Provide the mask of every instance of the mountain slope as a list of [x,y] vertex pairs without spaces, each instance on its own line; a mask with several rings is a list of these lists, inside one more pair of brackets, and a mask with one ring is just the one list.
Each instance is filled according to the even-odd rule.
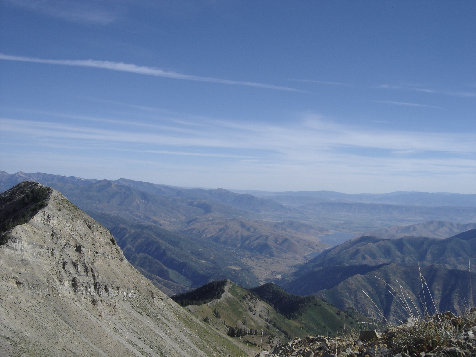
[[[445,239],[434,239],[422,237],[411,237],[395,239],[385,239],[368,236],[363,236],[346,242],[324,252],[306,264],[308,268],[319,268],[328,266],[371,265],[372,266],[391,263],[404,265],[429,264],[437,264],[456,269],[466,269],[468,264],[468,259],[473,258],[476,253],[476,229]],[[466,238],[462,239],[464,233]]]
[[476,274],[461,270],[451,269],[446,269],[436,265],[432,265],[421,268],[423,283],[420,278],[418,266],[405,266],[390,264],[378,268],[366,274],[356,274],[340,282],[331,288],[319,291],[317,295],[331,302],[342,309],[353,308],[377,319],[385,319],[393,323],[400,323],[410,317],[417,316],[431,315],[440,312],[450,311],[457,314],[462,314],[475,304],[476,289],[470,282],[476,280]]
[[186,189],[125,179],[119,179],[116,182],[144,192],[162,195],[172,198],[178,198],[182,197],[190,200],[212,202],[218,204],[222,204],[243,212],[251,212],[255,215],[263,214],[269,217],[276,215],[289,214],[289,209],[282,205],[272,200],[261,198],[248,194],[242,194],[223,189],[202,189],[194,188]]
[[189,238],[178,233],[171,232],[156,226],[133,223],[99,213],[96,217],[108,227],[122,248],[127,259],[165,292],[171,295],[200,286],[210,281],[211,277],[221,279],[231,278],[243,285],[256,285],[258,281],[252,271],[240,261],[241,255],[236,254],[236,250],[213,242],[204,242],[196,237]]
[[326,334],[334,335],[345,329],[354,329],[358,326],[357,322],[362,320],[362,316],[350,311],[344,312],[314,296],[302,297],[289,294],[274,284],[267,284],[251,289],[245,289],[227,280],[210,283],[192,291],[171,297],[202,320],[233,337],[239,337],[251,344],[267,348],[278,341],[286,341],[296,337],[303,337],[307,335]]
[[476,230],[470,230],[446,239],[414,238],[384,239],[366,236],[351,240],[326,251],[302,266],[284,286],[290,291],[302,295],[315,294],[324,298],[341,309],[352,308],[363,313],[371,313],[373,317],[385,318],[397,322],[411,316],[411,314],[422,315],[439,310],[447,310],[459,313],[472,306],[476,292],[471,282],[476,278],[474,273],[468,271],[468,263],[476,258]]
[[219,242],[224,245],[268,255],[272,257],[291,253],[294,255],[303,255],[322,250],[325,246],[318,241],[317,236],[326,231],[326,230],[295,222],[271,222],[265,221],[247,220],[236,218],[207,219],[207,217],[192,220],[188,222],[188,228],[183,232],[190,236],[198,236],[205,240]]
[[58,192],[32,182],[25,182],[0,195],[0,213],[23,218],[14,220],[6,227],[2,227],[3,243],[0,248],[0,350],[9,355],[109,355],[132,356],[140,355],[201,356],[230,354],[239,356],[244,353],[238,344],[219,334],[194,318],[156,288],[127,262],[114,239],[107,230],[68,201]]
[[370,232],[365,235],[388,239],[393,239],[405,237],[423,237],[444,239],[472,229],[476,229],[476,223],[470,223],[466,224],[441,221],[429,221],[425,222],[406,226],[393,226]]
[[[318,236],[327,231],[321,227],[294,221],[274,219],[281,214],[288,214],[288,209],[272,201],[222,190],[187,189],[121,179],[116,181],[102,180],[89,180],[37,173],[33,174],[19,173],[10,175],[0,171],[0,188],[6,188],[15,183],[27,179],[32,179],[61,191],[73,202],[113,232],[129,260],[160,288],[171,294],[197,287],[211,280],[230,278],[245,286],[254,286],[262,282],[271,280],[291,271],[293,266],[304,262],[307,255],[315,254],[328,246],[319,242]],[[274,218],[270,221],[259,220],[262,218]]]

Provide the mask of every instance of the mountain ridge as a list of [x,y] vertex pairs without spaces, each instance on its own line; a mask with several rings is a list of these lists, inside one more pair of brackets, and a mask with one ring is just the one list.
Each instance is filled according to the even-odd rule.
[[404,226],[393,226],[365,233],[364,235],[373,236],[380,238],[390,239],[408,237],[423,237],[444,239],[465,231],[476,228],[476,223],[469,223],[465,224],[443,221],[436,221],[432,220],[416,224]]
[[295,337],[302,337],[319,334],[335,335],[339,332],[358,329],[358,323],[366,319],[362,316],[350,310],[342,311],[323,300],[314,296],[302,297],[290,294],[274,284],[270,283],[250,289],[246,289],[228,280],[211,282],[197,289],[171,297],[177,302],[202,320],[233,337],[238,337],[252,344],[258,345],[262,348],[268,348],[279,342],[288,341]]
[[[360,312],[373,311],[373,317],[385,318],[395,322],[410,317],[409,313],[425,315],[428,309],[434,313],[440,310],[461,313],[473,306],[476,291],[470,282],[476,278],[476,273],[469,271],[469,261],[476,259],[476,228],[445,239],[434,239],[419,237],[388,239],[366,236],[353,239],[328,250],[301,266],[288,281],[282,281],[283,286],[290,292],[301,295],[314,294],[326,299],[342,309],[353,308]],[[414,302],[415,309],[408,310],[400,302],[407,298]]]
[[[443,217],[460,222],[476,221],[476,208],[466,207],[444,207],[398,206],[386,204],[323,202],[316,205],[311,196],[309,206],[303,200],[291,205],[238,194],[224,190],[185,189],[123,179],[114,181],[104,180],[89,180],[45,174],[9,174],[0,171],[0,189],[30,177],[63,189],[76,205],[98,220],[114,233],[119,244],[133,264],[159,287],[171,295],[201,286],[208,281],[229,278],[243,286],[250,287],[284,278],[297,270],[299,266],[317,256],[325,249],[349,238],[357,231],[368,231],[368,227],[377,228],[391,224],[410,223]],[[458,223],[452,228],[436,227],[433,231],[451,231],[463,226]],[[348,274],[349,270],[339,268],[339,274]]]
[[[108,231],[70,202],[57,191],[51,190],[44,198],[45,205],[37,206],[26,222],[20,221],[5,231],[7,238],[0,248],[0,302],[0,349],[8,354],[35,355],[111,355],[164,354],[173,356],[225,354],[238,355],[245,353],[241,345],[218,333],[197,320],[161,292],[139,273],[124,257],[120,248]],[[30,189],[45,190],[39,183],[27,182],[0,195],[0,207],[13,207],[20,211],[31,202]]]

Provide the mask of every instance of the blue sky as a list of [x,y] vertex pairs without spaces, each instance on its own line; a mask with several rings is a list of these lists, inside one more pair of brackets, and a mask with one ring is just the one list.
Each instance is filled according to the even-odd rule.
[[10,172],[44,172],[90,178],[128,178],[178,186],[267,190],[332,190],[344,192],[388,192],[400,190],[476,193],[476,1],[384,1],[270,1],[100,0],[92,1],[40,0],[0,0],[0,169]]

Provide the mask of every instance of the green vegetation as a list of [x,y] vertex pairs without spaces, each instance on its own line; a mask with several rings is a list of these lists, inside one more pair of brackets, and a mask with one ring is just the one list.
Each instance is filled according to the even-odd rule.
[[229,281],[216,281],[208,284],[201,288],[172,298],[193,313],[196,317],[231,337],[240,337],[243,342],[262,347],[268,347],[279,341],[288,341],[295,337],[321,334],[335,335],[341,332],[357,329],[357,321],[363,321],[362,316],[352,312],[343,312],[320,299],[315,297],[301,297],[289,294],[279,287],[273,284],[268,284],[251,290],[245,289]]
[[250,290],[262,299],[270,304],[281,314],[287,318],[298,322],[301,328],[307,331],[310,331],[315,334],[328,334],[333,335],[338,331],[349,330],[357,327],[356,323],[359,318],[362,322],[362,317],[354,311],[350,310],[344,312],[326,302],[326,301],[315,296],[307,296],[303,297],[290,294],[280,287],[271,283],[269,283]]
[[235,340],[221,333],[217,333],[217,331],[209,328],[202,328],[205,326],[197,326],[195,319],[192,320],[190,315],[183,315],[181,314],[177,316],[184,325],[197,333],[201,342],[201,346],[204,351],[208,351],[212,355],[238,357],[249,355],[255,355],[258,351],[253,345],[242,343],[242,341]]

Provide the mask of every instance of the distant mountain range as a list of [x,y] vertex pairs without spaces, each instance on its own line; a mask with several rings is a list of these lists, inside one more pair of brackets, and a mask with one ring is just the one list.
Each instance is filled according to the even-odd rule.
[[269,199],[301,213],[301,219],[307,219],[329,228],[340,229],[345,226],[349,231],[364,232],[393,225],[409,225],[433,220],[463,223],[476,222],[476,194],[433,193],[417,192],[396,192],[384,194],[348,194],[326,191],[279,192],[247,191],[258,197]]
[[257,197],[271,199],[282,204],[292,206],[314,204],[320,202],[360,203],[375,204],[384,204],[410,206],[442,207],[446,206],[450,207],[476,207],[476,194],[437,193],[402,191],[380,194],[348,194],[330,191],[313,191],[277,192],[255,191],[239,191],[250,193]]
[[444,239],[472,229],[476,229],[476,223],[470,223],[466,224],[443,221],[427,221],[427,222],[404,226],[393,226],[369,232],[364,235],[392,239],[406,237],[423,237]]
[[[70,177],[38,173],[22,173],[10,174],[0,171],[0,190],[5,190],[24,180],[33,180],[59,189],[84,209],[99,211],[145,222],[160,223],[165,229],[175,229],[187,220],[211,213],[228,217],[258,220],[303,222],[328,229],[344,230],[348,232],[366,232],[394,225],[409,225],[434,220],[461,223],[476,222],[476,195],[466,194],[409,192],[399,192],[384,194],[357,194],[353,195],[327,191],[305,192],[286,192],[278,193],[255,191],[248,193],[237,193],[222,189],[209,190],[201,189],[189,189],[122,179],[114,181],[106,180],[88,180]],[[107,199],[101,202],[96,196]]]
[[[107,227],[114,235],[128,260],[162,290],[171,295],[201,286],[212,280],[230,279],[247,288],[271,281],[290,281],[289,275],[310,259],[317,256],[324,250],[340,243],[361,232],[376,231],[375,236],[386,238],[414,235],[440,238],[461,232],[470,227],[466,222],[476,222],[476,206],[472,206],[474,195],[407,193],[396,193],[380,195],[349,195],[332,192],[238,193],[225,190],[188,189],[122,179],[116,180],[91,180],[38,173],[33,174],[0,172],[0,190],[5,190],[24,180],[34,180],[61,191],[75,204]],[[370,259],[373,254],[385,258],[385,251],[364,252],[355,265],[356,271],[365,271],[367,264],[362,260],[365,255],[372,264],[389,264],[397,255],[395,246],[384,246],[394,252],[380,262]],[[346,276],[353,271],[348,265],[335,271]],[[305,274],[306,268],[299,268],[296,278],[296,287],[299,283],[300,274]],[[306,266],[311,267],[315,262],[311,260]],[[459,257],[459,269],[464,259]],[[348,254],[349,261],[356,261]],[[292,291],[301,293],[297,287]],[[434,222],[443,219],[449,222]],[[422,260],[415,257],[414,262]]]

